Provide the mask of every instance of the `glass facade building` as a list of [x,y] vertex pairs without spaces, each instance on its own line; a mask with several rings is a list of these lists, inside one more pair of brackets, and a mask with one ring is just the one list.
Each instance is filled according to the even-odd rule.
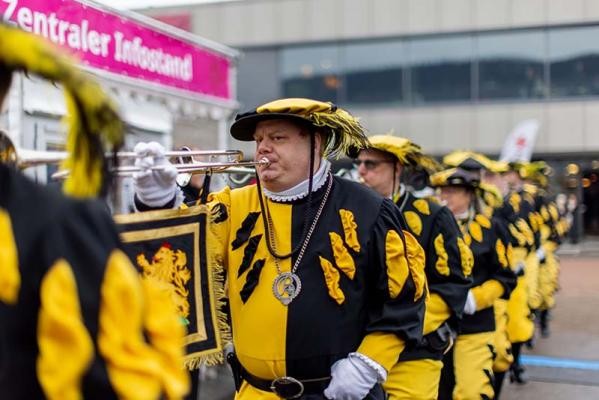
[[306,97],[334,101],[343,106],[422,106],[440,104],[495,102],[530,102],[599,96],[599,42],[592,39],[599,36],[599,26],[580,26],[536,28],[517,30],[418,36],[253,48],[243,48],[245,55],[239,66],[239,82],[252,82],[247,91],[242,84],[239,89],[240,102],[249,106],[280,97]]

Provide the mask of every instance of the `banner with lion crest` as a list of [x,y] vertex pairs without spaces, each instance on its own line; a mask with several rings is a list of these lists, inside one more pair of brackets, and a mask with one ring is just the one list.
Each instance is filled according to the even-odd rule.
[[221,267],[211,261],[207,252],[206,235],[207,207],[201,205],[178,210],[160,210],[115,216],[125,251],[144,279],[156,279],[170,292],[180,318],[187,328],[185,365],[190,369],[197,368],[201,363],[212,364],[222,362],[223,345],[230,337],[224,309],[224,275]]

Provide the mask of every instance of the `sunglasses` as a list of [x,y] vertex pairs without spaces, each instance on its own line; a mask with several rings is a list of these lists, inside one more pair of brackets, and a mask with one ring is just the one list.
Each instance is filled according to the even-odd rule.
[[356,159],[354,160],[353,161],[353,165],[357,168],[361,167],[359,166],[363,164],[364,164],[364,167],[368,170],[372,170],[376,168],[381,164],[386,163],[393,163],[393,161],[387,160],[369,160],[371,159],[363,160]]

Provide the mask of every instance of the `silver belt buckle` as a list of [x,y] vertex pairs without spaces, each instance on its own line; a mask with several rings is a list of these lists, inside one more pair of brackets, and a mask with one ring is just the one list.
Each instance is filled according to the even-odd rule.
[[304,385],[298,380],[292,377],[285,376],[274,379],[271,384],[271,389],[275,394],[284,399],[295,399],[301,397],[304,391]]

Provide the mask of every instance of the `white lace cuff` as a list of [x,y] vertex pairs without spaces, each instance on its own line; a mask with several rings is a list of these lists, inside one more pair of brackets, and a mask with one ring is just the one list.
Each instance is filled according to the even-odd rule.
[[361,360],[375,371],[378,377],[378,383],[382,383],[386,381],[387,377],[387,372],[384,367],[377,362],[373,360],[367,356],[358,352],[353,352],[348,355],[348,358],[356,358]]

